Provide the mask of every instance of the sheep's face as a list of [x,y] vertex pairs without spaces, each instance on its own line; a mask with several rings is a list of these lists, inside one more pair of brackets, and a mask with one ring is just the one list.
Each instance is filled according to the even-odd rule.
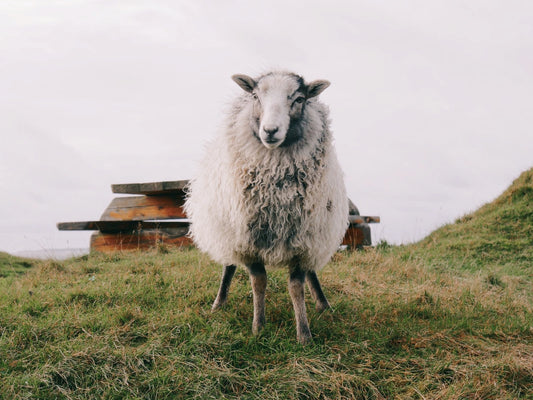
[[306,102],[311,98],[317,96],[331,84],[325,80],[314,81],[309,84],[305,84],[303,79],[297,75],[289,73],[270,73],[256,80],[245,75],[233,75],[233,80],[244,90],[249,93],[253,102],[254,133],[267,149],[274,149],[280,146],[288,146],[301,138],[302,132],[297,123],[303,118]]

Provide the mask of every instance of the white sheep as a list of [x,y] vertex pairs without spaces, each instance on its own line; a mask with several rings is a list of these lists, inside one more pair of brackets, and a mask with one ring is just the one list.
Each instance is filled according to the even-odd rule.
[[235,75],[231,78],[245,91],[234,103],[222,134],[209,144],[198,174],[191,182],[185,208],[191,223],[190,234],[197,246],[225,266],[219,291],[213,306],[214,310],[225,304],[230,284],[237,264],[244,264],[248,269],[252,285],[254,309],[253,330],[255,335],[264,327],[265,315],[266,265],[275,267],[286,266],[289,271],[289,290],[295,313],[298,341],[303,344],[311,340],[304,299],[304,283],[305,279],[319,311],[329,308],[329,304],[321,288],[316,272],[327,263],[340,244],[348,224],[348,202],[342,173],[332,143],[327,107],[315,98],[331,84],[327,81],[319,80],[306,84],[301,76],[285,72],[272,72],[253,79],[244,75]]

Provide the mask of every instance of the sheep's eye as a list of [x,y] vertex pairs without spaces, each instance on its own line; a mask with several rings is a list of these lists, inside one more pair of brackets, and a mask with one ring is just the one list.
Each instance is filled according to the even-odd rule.
[[258,96],[254,91],[252,94],[252,97],[256,100],[258,100]]
[[294,103],[301,104],[305,101],[305,98],[303,97],[299,97],[295,99]]

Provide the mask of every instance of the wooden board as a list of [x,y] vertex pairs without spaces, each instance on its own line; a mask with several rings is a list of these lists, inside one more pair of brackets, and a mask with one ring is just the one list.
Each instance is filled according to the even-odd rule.
[[164,229],[173,228],[188,228],[190,222],[186,221],[154,221],[156,222],[148,221],[92,221],[68,222],[58,223],[57,226],[59,230],[97,230],[108,233],[117,232],[130,232],[144,230]]
[[[140,250],[152,248],[160,243],[172,247],[190,246],[194,245],[191,239],[186,236],[188,228],[164,228],[157,230],[147,230],[127,232],[100,232],[94,233],[91,237],[91,250],[103,252],[107,252],[127,250]],[[371,244],[370,233],[370,229],[368,226],[359,224],[351,224],[346,232],[342,244],[354,249],[362,246]]]
[[142,196],[120,197],[113,199],[100,218],[103,221],[116,221],[131,220],[135,221],[144,220],[187,218],[186,217],[183,207],[185,201],[183,196],[173,195],[161,195],[159,196]]
[[375,223],[379,223],[380,221],[380,217],[378,216],[367,216],[353,215],[349,215],[349,222],[352,224],[362,224]]
[[187,180],[181,180],[177,181],[169,181],[157,182],[141,183],[119,184],[112,184],[112,192],[119,194],[133,194],[156,195],[176,193],[175,194],[183,193],[185,188],[189,181]]
[[[92,251],[107,252],[133,250],[144,250],[152,248],[159,244],[163,244],[172,247],[194,246],[194,244],[190,238],[186,236],[188,229],[184,228],[178,228],[176,229],[145,230],[138,232],[132,232],[128,233],[122,232],[108,233],[100,232],[94,233],[91,237],[90,247]],[[370,227],[358,224],[351,224],[346,232],[342,245],[346,245],[353,249],[366,245],[370,245]]]
[[350,249],[354,249],[359,248],[363,246],[367,246],[371,245],[371,238],[370,227],[365,224],[350,224],[347,230],[343,239],[342,245],[347,245]]
[[91,237],[90,245],[91,251],[97,251],[107,253],[116,251],[137,250],[145,250],[153,248],[161,244],[173,247],[183,247],[193,245],[192,240],[186,236],[188,230],[180,229],[174,230],[168,229],[163,230],[149,230],[131,234],[123,233],[101,233],[103,232],[94,233]]

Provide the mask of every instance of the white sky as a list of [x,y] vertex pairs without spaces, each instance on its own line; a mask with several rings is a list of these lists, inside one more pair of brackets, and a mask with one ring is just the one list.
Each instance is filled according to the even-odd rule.
[[272,68],[290,69],[310,80],[325,78],[333,83],[320,97],[330,108],[337,149],[345,174],[349,195],[364,215],[380,215],[383,223],[372,226],[374,241],[385,239],[392,243],[411,242],[498,196],[523,170],[533,167],[533,1],[513,1],[295,1],[129,1],[50,0],[46,1],[4,0],[0,2],[0,242],[0,250],[12,252],[35,249],[88,247],[90,232],[57,232],[55,222],[98,219],[113,197],[109,185],[117,183],[186,179],[193,175],[205,143],[220,127],[225,107],[240,90],[229,78],[234,73],[258,74]]

